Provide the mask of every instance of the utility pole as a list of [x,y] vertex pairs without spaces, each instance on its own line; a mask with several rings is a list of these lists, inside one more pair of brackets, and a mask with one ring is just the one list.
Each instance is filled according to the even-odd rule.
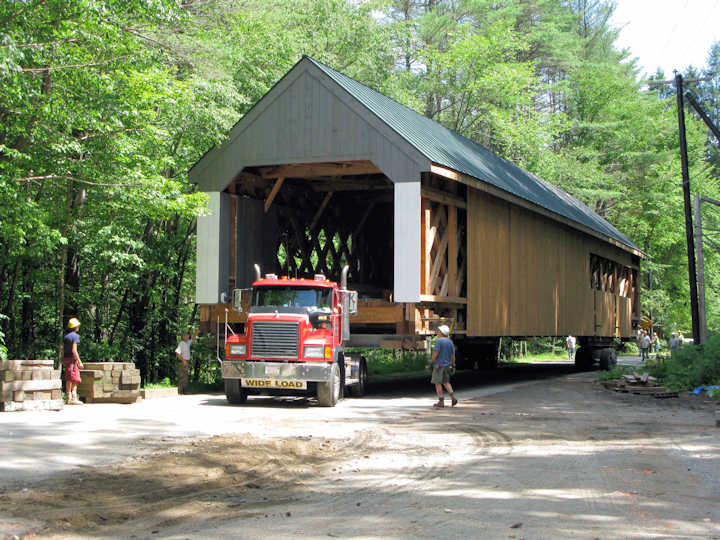
[[688,262],[693,339],[696,344],[701,344],[699,318],[698,293],[692,218],[692,209],[686,138],[683,93],[683,79],[681,74],[676,72],[675,79],[680,149],[682,171],[686,237]]
[[698,296],[699,334],[700,338],[698,344],[702,344],[706,343],[707,333],[706,310],[705,294],[704,271],[704,261],[702,237],[701,199],[700,194],[696,192],[694,198],[695,222],[695,238],[697,262]]

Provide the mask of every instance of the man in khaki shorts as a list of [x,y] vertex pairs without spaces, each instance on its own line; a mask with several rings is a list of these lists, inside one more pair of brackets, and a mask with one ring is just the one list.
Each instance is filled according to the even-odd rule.
[[452,341],[449,337],[449,327],[445,325],[438,326],[438,338],[435,344],[433,353],[429,362],[428,369],[432,366],[431,384],[435,385],[436,391],[438,398],[438,402],[433,405],[436,408],[444,408],[443,385],[451,397],[451,406],[453,407],[459,402],[455,397],[453,389],[450,383],[450,376],[454,373],[456,360],[454,345]]

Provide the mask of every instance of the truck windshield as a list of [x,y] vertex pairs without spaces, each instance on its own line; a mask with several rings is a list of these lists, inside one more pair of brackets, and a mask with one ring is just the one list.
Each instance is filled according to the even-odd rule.
[[315,309],[330,309],[332,304],[332,289],[326,288],[298,287],[279,287],[273,287],[255,288],[253,291],[253,307],[301,307]]

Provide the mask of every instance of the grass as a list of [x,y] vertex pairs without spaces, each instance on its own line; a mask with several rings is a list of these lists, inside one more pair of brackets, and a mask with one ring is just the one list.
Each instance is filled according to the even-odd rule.
[[155,389],[175,387],[176,385],[172,383],[168,377],[166,377],[162,380],[154,383],[149,383],[144,385],[144,388],[149,389]]
[[503,357],[503,362],[516,363],[540,363],[565,362],[569,361],[567,351],[563,351],[553,354],[552,352],[536,353],[531,353],[524,356],[514,356],[508,359],[508,358]]
[[423,352],[398,351],[389,349],[378,349],[350,348],[346,352],[365,357],[367,364],[369,375],[383,375],[395,373],[405,373],[423,371],[427,362],[427,355]]

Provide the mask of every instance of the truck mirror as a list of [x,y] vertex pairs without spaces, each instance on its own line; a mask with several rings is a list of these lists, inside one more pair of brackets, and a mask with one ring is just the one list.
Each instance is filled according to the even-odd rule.
[[348,301],[348,311],[350,315],[356,315],[358,311],[358,291],[347,291]]
[[243,289],[233,289],[233,299],[232,304],[234,310],[240,313],[243,311],[242,305]]

